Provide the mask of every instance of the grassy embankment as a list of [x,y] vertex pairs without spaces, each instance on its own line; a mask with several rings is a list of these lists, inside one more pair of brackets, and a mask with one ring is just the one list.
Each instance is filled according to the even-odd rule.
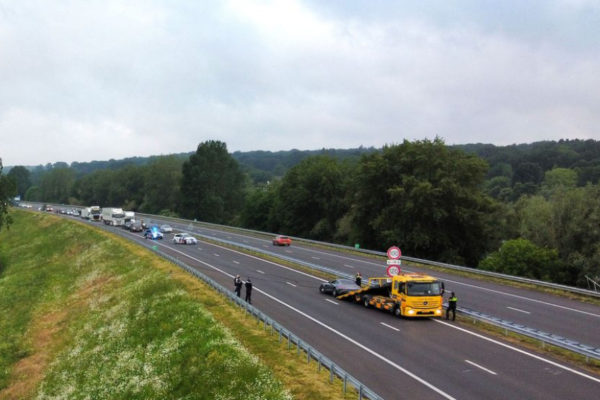
[[50,215],[13,211],[15,222],[11,229],[0,233],[0,391],[0,399],[27,398],[89,398],[156,399],[177,398],[200,399],[315,399],[342,399],[341,383],[329,384],[326,370],[318,372],[315,363],[307,365],[305,360],[261,328],[254,319],[215,293],[208,287],[178,268],[136,245],[80,223],[68,221]]

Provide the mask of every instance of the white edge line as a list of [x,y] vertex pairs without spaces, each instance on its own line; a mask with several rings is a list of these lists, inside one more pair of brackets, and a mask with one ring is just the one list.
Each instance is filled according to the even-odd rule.
[[471,335],[498,345],[522,354],[533,358],[556,367],[575,374],[593,381],[600,383],[600,379],[594,377],[555,362],[534,354],[510,345],[482,335],[448,323],[435,319],[431,319],[438,323],[446,325],[450,327]]
[[[271,299],[281,304],[299,314],[328,330],[367,352],[377,358],[402,372],[445,398],[449,400],[456,400],[455,398],[401,366],[385,358],[378,353],[353,339],[329,326],[313,317],[275,297],[254,286],[254,290],[259,292]],[[234,276],[210,264],[195,258],[185,253],[162,244],[159,245],[170,249],[219,272],[229,277],[233,277]]]
[[287,282],[285,283],[291,286],[296,287],[298,286],[290,282],[285,281]]
[[258,273],[265,274],[265,272],[261,270],[256,270]]
[[327,301],[335,305],[339,305],[340,304],[330,299],[327,299],[326,297],[325,301]]
[[473,362],[469,360],[465,360],[465,362],[478,368],[493,375],[497,375],[497,373],[484,367]]

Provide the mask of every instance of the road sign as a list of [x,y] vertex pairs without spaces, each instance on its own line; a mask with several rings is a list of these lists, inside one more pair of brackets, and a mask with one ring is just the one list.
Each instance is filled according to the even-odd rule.
[[387,255],[389,259],[400,259],[401,255],[401,249],[396,246],[391,246],[387,251]]
[[389,265],[386,271],[388,276],[392,277],[399,274],[400,272],[400,267],[396,265]]
[[387,260],[387,265],[401,265],[401,260],[391,259],[392,260]]

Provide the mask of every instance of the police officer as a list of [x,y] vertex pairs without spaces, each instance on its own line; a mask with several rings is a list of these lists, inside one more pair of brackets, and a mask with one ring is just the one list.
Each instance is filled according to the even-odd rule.
[[234,290],[237,296],[240,297],[241,295],[242,281],[240,277],[240,275],[236,275],[235,279],[234,280]]
[[248,277],[246,282],[245,283],[246,294],[245,295],[245,301],[251,304],[251,300],[252,286],[253,288],[252,283],[250,277]]
[[454,292],[451,292],[450,298],[448,300],[448,307],[446,311],[446,318],[448,321],[450,311],[452,311],[452,319],[454,322],[456,313],[457,298]]

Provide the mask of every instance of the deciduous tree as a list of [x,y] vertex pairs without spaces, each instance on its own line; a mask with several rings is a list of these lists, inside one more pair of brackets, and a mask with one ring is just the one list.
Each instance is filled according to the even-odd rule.
[[245,179],[238,164],[228,152],[225,142],[211,141],[202,142],[198,147],[196,152],[190,156],[189,160],[183,162],[180,211],[181,215],[188,218],[195,218],[205,221],[219,223],[230,223],[239,215],[244,201],[245,187]]

